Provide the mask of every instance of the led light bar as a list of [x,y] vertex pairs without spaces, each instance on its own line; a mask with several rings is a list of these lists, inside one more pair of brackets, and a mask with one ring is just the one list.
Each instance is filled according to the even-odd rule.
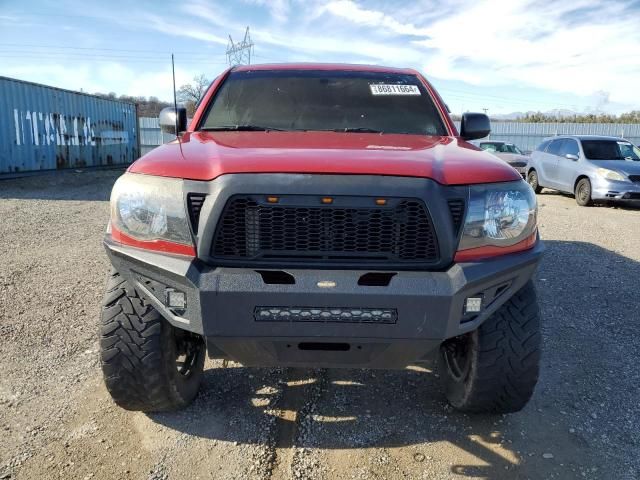
[[256,307],[254,311],[254,317],[256,321],[279,322],[324,322],[347,323],[365,323],[394,324],[397,320],[397,310],[385,308],[317,307],[265,307]]

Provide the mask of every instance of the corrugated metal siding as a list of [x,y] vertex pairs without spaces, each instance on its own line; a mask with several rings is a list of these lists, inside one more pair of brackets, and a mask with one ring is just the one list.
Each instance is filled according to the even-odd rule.
[[133,104],[21,81],[0,76],[0,174],[9,173],[84,167],[96,167],[131,163],[139,157],[136,108]]
[[141,117],[139,121],[140,141],[141,155],[144,155],[158,146],[171,141],[175,139],[175,135],[167,134],[163,134],[160,129],[159,120],[157,117]]
[[[532,123],[510,122],[491,122],[492,130],[489,139],[504,141],[514,143],[523,150],[533,150],[546,138],[558,135],[599,135],[612,136],[624,138],[636,145],[640,144],[640,124],[615,124],[593,123]],[[456,122],[458,129],[460,122]]]

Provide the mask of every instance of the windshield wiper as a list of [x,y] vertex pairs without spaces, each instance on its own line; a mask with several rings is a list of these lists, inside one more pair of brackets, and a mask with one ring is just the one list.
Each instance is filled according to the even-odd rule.
[[372,133],[384,133],[383,131],[371,128],[365,127],[347,127],[345,128],[340,128],[332,129],[332,131],[339,132],[343,132],[347,133],[351,132]]
[[368,133],[378,133],[382,134],[384,131],[366,127],[345,127],[343,128],[335,128],[319,129],[315,128],[305,129],[300,129],[303,131],[309,131],[330,132],[342,132],[349,133],[353,132]]
[[204,127],[199,130],[203,131],[285,131],[284,129],[255,125],[251,125],[248,124],[244,125],[229,125],[210,127]]
[[[229,125],[206,127],[199,129],[202,131],[289,131],[288,130],[272,127],[244,124],[246,125]],[[366,133],[384,133],[383,131],[366,127],[347,127],[343,128],[323,129],[290,129],[290,131],[320,131],[342,132],[349,133],[353,132]]]

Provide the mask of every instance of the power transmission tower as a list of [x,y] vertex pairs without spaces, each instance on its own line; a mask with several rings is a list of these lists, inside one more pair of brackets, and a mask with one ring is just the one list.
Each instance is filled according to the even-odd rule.
[[230,66],[250,64],[254,45],[250,37],[249,26],[247,26],[243,40],[237,43],[233,41],[231,35],[229,35],[229,40],[226,51],[227,61]]

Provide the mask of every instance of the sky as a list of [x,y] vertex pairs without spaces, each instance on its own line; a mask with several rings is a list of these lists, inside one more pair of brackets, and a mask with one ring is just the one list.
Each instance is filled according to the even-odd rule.
[[234,40],[241,40],[248,25],[254,45],[252,63],[295,62],[339,62],[375,64],[416,68],[430,79],[454,113],[486,110],[491,114],[532,111],[570,110],[581,113],[598,111],[615,114],[640,108],[640,0],[628,1],[567,0],[563,1],[525,0],[414,0],[407,2],[375,0],[200,0],[154,1],[0,0],[0,75],[86,92],[101,92],[172,99],[170,54],[175,53],[178,87],[201,73],[211,80],[226,68],[226,50],[230,34]]

